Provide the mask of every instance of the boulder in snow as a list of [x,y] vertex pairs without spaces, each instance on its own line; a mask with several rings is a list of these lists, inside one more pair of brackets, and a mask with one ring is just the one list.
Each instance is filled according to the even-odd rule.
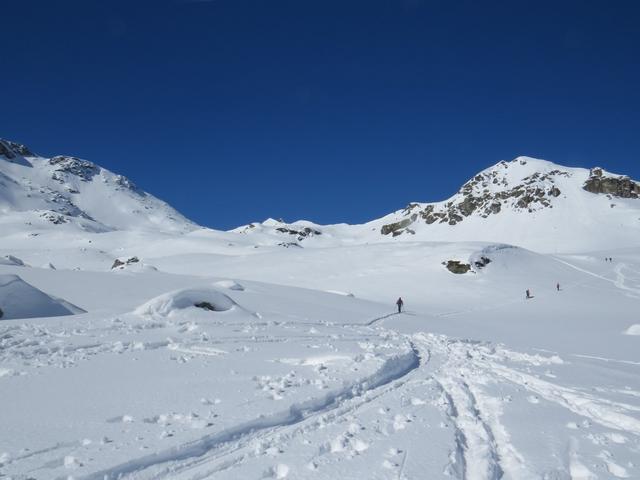
[[455,260],[450,260],[445,263],[446,268],[451,272],[455,274],[465,274],[471,270],[471,265]]

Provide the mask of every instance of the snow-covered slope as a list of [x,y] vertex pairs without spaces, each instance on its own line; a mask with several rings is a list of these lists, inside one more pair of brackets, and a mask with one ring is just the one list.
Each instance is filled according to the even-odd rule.
[[640,235],[640,184],[625,176],[609,173],[598,167],[590,169],[564,167],[547,161],[524,157],[519,157],[510,162],[501,162],[481,172],[465,183],[455,195],[444,201],[433,203],[411,203],[404,209],[362,225],[335,225],[323,226],[304,221],[288,223],[271,219],[235,229],[234,232],[261,237],[268,235],[279,239],[283,246],[322,246],[369,243],[392,239],[396,241],[485,241],[509,243],[537,251],[556,253],[613,249],[635,246]]
[[36,288],[22,280],[18,275],[4,274],[0,274],[0,320],[7,320],[40,317],[50,317],[70,315],[84,312],[85,311],[61,299],[53,298]]
[[11,141],[0,140],[0,224],[4,232],[26,230],[32,233],[49,230],[54,226],[60,231],[77,231],[100,232],[115,230],[152,230],[182,232],[193,230],[195,226],[170,206],[138,188],[126,177],[115,174],[88,161],[68,156],[40,157],[25,146]]
[[[501,162],[481,172],[465,183],[455,195],[444,201],[433,203],[411,203],[404,209],[361,225],[320,225],[307,221],[286,222],[273,219],[240,227],[228,232],[218,232],[196,226],[165,203],[139,189],[127,178],[75,157],[60,156],[45,158],[35,155],[27,146],[0,139],[0,221],[5,237],[15,233],[18,239],[46,234],[48,242],[54,235],[59,242],[68,233],[127,232],[120,244],[129,244],[132,233],[138,237],[145,231],[166,234],[175,239],[175,233],[192,233],[193,244],[202,244],[203,237],[208,239],[201,248],[233,254],[228,246],[295,248],[317,248],[394,241],[480,241],[510,243],[536,251],[554,253],[614,249],[634,246],[640,235],[640,184],[624,176],[609,173],[600,168],[586,169],[565,167],[546,161],[521,156],[510,162]],[[131,255],[141,255],[143,250],[153,249],[157,242],[145,238]],[[116,252],[107,252],[111,259],[118,256]]]
[[[269,478],[333,480],[337,478],[495,480],[640,478],[640,318],[640,247],[621,248],[638,240],[638,186],[634,181],[599,170],[573,169],[523,157],[482,171],[447,202],[419,204],[362,225],[318,225],[304,220],[290,224],[272,219],[226,232],[195,227],[165,204],[98,166],[69,157],[40,158],[21,145],[2,141],[0,147],[0,307],[5,313],[0,328],[0,477],[21,480],[168,480]],[[395,300],[404,297],[406,312],[396,313]],[[82,315],[58,316],[79,311],[61,297],[87,311]]]
[[381,233],[391,236],[416,237],[420,239],[446,241],[475,240],[505,242],[543,252],[569,252],[620,248],[637,245],[636,239],[640,237],[640,185],[627,177],[610,173],[598,168],[588,169],[563,167],[550,162],[524,157],[520,157],[510,162],[503,162],[483,171],[462,186],[458,193],[446,201],[429,204],[412,203],[405,209],[373,223],[381,225]]

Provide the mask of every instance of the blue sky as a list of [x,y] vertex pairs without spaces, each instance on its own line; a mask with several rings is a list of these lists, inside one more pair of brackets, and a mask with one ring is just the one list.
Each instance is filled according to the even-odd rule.
[[291,221],[303,218],[325,223],[366,221],[400,208],[411,201],[437,201],[449,196],[474,173],[501,160],[527,154],[573,166],[599,166],[640,179],[640,3],[612,2],[345,0],[82,1],[10,0],[3,2],[0,53],[2,58],[0,136],[26,143],[43,155],[74,154],[123,174],[203,225],[225,229],[272,216]]

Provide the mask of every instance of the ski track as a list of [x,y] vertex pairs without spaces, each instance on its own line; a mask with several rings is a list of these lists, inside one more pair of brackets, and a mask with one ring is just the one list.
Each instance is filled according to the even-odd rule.
[[618,263],[613,270],[616,275],[616,279],[611,279],[582,268],[560,259],[556,257],[552,257],[558,262],[563,264],[575,270],[607,282],[611,283],[616,287],[627,292],[628,295],[634,298],[640,298],[640,289],[632,287],[626,286],[626,278],[621,269],[628,267],[625,263]]
[[519,385],[528,390],[551,402],[558,404],[575,413],[606,427],[635,434],[640,436],[640,419],[631,416],[632,412],[640,411],[640,407],[633,406],[598,398],[592,395],[584,393],[543,380],[526,373],[522,372],[490,362],[491,371],[499,377],[512,383]]
[[[116,480],[161,464],[173,463],[170,471],[175,472],[175,463],[182,462],[203,456],[225,444],[255,435],[255,433],[277,428],[296,425],[315,415],[325,413],[340,406],[345,402],[358,397],[363,397],[369,392],[400,379],[419,367],[421,362],[419,352],[412,347],[408,353],[387,360],[379,371],[370,376],[323,396],[292,405],[286,410],[272,415],[260,417],[186,444],[158,453],[139,458],[95,473],[80,477],[81,480]],[[58,479],[64,480],[65,476]]]
[[[350,340],[369,338],[372,332],[406,341],[407,353],[390,358],[373,374],[321,396],[297,403],[282,411],[250,420],[164,451],[144,456],[83,476],[73,477],[79,480],[162,479],[187,478],[191,480],[205,480],[220,472],[239,467],[248,459],[258,456],[255,447],[257,442],[285,442],[336,422],[363,406],[396,394],[414,379],[431,380],[440,392],[445,408],[443,414],[453,427],[453,443],[444,473],[460,480],[498,480],[502,478],[524,480],[539,478],[510,440],[508,429],[501,422],[503,401],[485,392],[484,386],[489,382],[514,385],[604,427],[640,436],[640,407],[608,400],[580,390],[558,385],[506,364],[511,361],[525,366],[541,366],[564,363],[556,355],[546,357],[515,352],[483,342],[456,340],[440,335],[423,333],[403,335],[382,326],[383,320],[400,314],[393,312],[362,323],[342,324],[355,333],[347,336]],[[41,356],[76,353],[82,356],[132,349],[135,342],[113,342],[43,347],[41,343],[28,339],[35,331],[17,331],[13,328],[4,330],[0,339],[0,354],[20,354],[23,360],[32,360]],[[227,354],[224,350],[193,344],[162,341],[146,344],[144,348],[164,348],[197,355],[218,356]],[[580,478],[581,472],[591,474],[578,459],[577,441],[573,441],[568,452],[566,468],[572,478]],[[267,342],[290,341],[291,337],[259,336],[225,337],[207,343]],[[397,474],[398,479],[403,479],[409,456],[405,449]],[[36,329],[37,336],[70,337],[66,332],[57,333]],[[625,470],[606,458],[603,465],[615,471]],[[317,336],[299,335],[298,339],[318,340]]]
[[501,478],[503,473],[498,456],[494,437],[490,428],[483,420],[475,399],[468,386],[465,382],[450,376],[435,376],[443,392],[449,406],[448,414],[455,426],[456,431],[455,436],[456,440],[455,453],[451,456],[452,460],[451,469],[459,474],[462,480],[496,480]]

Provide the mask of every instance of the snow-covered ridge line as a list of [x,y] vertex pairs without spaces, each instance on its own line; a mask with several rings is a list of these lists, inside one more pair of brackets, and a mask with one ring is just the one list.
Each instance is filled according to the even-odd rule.
[[583,251],[633,246],[630,238],[640,235],[640,184],[627,176],[610,173],[599,167],[589,169],[566,167],[548,161],[525,157],[518,157],[510,162],[502,161],[482,171],[469,180],[452,196],[444,201],[429,203],[413,202],[403,209],[361,225],[320,225],[306,221],[288,222],[272,219],[237,228],[231,231],[259,239],[268,236],[279,239],[281,246],[292,247],[330,246],[388,241],[463,241],[478,240],[512,244],[538,251],[552,252]]
[[39,230],[55,225],[57,230],[93,232],[103,232],[117,230],[156,230],[180,233],[194,230],[198,227],[164,202],[138,188],[131,180],[101,167],[87,160],[65,155],[58,155],[48,158],[37,155],[24,145],[11,141],[0,139],[0,211],[11,214],[5,221],[9,220],[34,227]]
[[[111,468],[82,477],[79,480],[115,480],[160,464],[183,461],[191,458],[200,457],[223,445],[264,430],[293,425],[303,421],[314,415],[327,412],[338,407],[346,401],[358,397],[405,376],[420,366],[420,355],[412,345],[408,352],[387,359],[375,374],[348,384],[336,391],[292,405],[287,409],[271,415],[260,417],[181,446],[133,460]],[[62,476],[57,480],[65,480]]]

